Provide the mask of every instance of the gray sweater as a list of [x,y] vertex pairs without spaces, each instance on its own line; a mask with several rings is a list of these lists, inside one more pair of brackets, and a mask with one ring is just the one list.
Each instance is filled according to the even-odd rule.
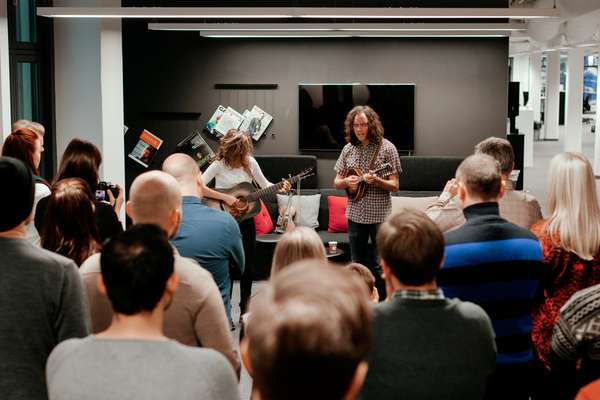
[[425,399],[454,399],[459,400],[482,399],[485,389],[485,385],[495,367],[496,352],[492,325],[486,313],[477,305],[453,299],[439,299],[431,300],[394,298],[389,302],[376,305],[374,325],[375,341],[373,350],[370,356],[368,373],[360,398],[365,400],[408,399],[414,400]]
[[49,358],[47,368],[48,391],[50,400],[102,400],[106,399],[149,400],[177,399],[182,400],[239,400],[238,383],[232,367],[223,355],[213,350],[185,346],[173,340],[160,341],[129,339],[107,339],[91,336],[84,339],[74,339],[66,341],[57,346]]
[[46,399],[45,366],[49,354],[58,343],[69,338],[86,336],[89,331],[89,318],[81,281],[75,264],[71,260],[34,246],[24,239],[14,239],[0,238],[0,397],[4,400],[26,400]]

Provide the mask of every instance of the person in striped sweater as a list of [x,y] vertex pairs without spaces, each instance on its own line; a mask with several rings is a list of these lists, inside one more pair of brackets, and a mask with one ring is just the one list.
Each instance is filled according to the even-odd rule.
[[497,349],[496,370],[488,387],[487,399],[528,399],[531,385],[530,364],[533,355],[531,337],[531,309],[538,286],[542,262],[541,247],[536,237],[529,231],[507,221],[499,216],[498,200],[503,196],[505,183],[502,179],[499,163],[488,155],[476,154],[465,159],[457,169],[456,176],[459,184],[458,195],[466,220],[462,227],[444,234],[445,244],[445,259],[437,279],[449,299],[454,297],[475,303],[482,307],[491,318],[495,333]]

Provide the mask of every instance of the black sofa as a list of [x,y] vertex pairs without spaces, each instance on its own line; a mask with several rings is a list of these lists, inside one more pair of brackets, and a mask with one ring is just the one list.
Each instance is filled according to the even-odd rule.
[[[408,197],[426,197],[439,195],[447,181],[453,177],[456,169],[462,160],[462,157],[410,156],[401,157],[401,163],[403,171],[400,177],[400,190],[392,194],[393,196]],[[318,219],[319,225],[316,229],[323,242],[337,241],[340,248],[349,256],[349,242],[347,233],[334,233],[326,232],[329,224],[328,196],[346,196],[345,191],[328,188],[316,189],[316,176],[303,180],[302,184],[301,195],[308,195],[321,194]],[[279,181],[284,165],[286,170],[299,171],[308,167],[312,166],[316,169],[316,157],[300,155],[288,155],[284,156],[255,156],[266,177],[273,182]],[[255,268],[255,279],[264,279],[268,277],[275,243],[271,240],[265,241],[258,235]],[[275,225],[278,214],[278,207],[276,195],[268,195],[263,200]],[[344,257],[339,257],[335,261],[345,261]]]

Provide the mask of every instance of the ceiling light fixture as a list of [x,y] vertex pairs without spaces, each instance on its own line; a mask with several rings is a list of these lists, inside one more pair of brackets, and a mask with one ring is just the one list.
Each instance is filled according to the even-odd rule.
[[493,18],[524,19],[559,18],[560,14],[559,10],[554,8],[423,8],[419,7],[409,8],[390,7],[364,8],[289,7],[285,8],[269,7],[37,7],[37,15],[55,18],[202,18],[225,19],[244,19],[248,18],[265,19],[303,18],[374,19],[489,19]]
[[299,32],[308,31],[363,31],[386,32],[409,32],[413,31],[422,32],[429,31],[433,32],[444,31],[475,31],[480,32],[493,31],[514,32],[526,30],[526,25],[522,23],[492,23],[488,24],[466,23],[461,24],[451,23],[440,24],[412,23],[397,24],[375,23],[368,23],[342,24],[338,23],[324,24],[300,23],[277,23],[263,24],[241,23],[223,23],[219,24],[211,23],[148,23],[148,30],[181,31],[233,31],[256,32],[283,31]]

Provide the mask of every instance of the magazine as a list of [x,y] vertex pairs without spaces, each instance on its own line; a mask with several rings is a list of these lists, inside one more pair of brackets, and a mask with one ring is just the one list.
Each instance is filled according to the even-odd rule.
[[219,105],[209,120],[204,128],[204,131],[214,136],[218,137],[223,136],[218,134],[215,130],[215,128],[217,124],[225,112],[226,111],[226,107]]
[[203,170],[208,167],[214,158],[215,154],[211,147],[207,143],[199,131],[196,131],[186,138],[177,145],[177,151],[183,153],[187,154],[195,160],[201,170]]
[[163,140],[154,135],[147,130],[143,130],[141,134],[138,142],[128,156],[135,161],[147,168],[148,168],[162,144]]
[[245,118],[240,127],[240,130],[247,132],[249,136],[250,136],[257,142],[264,133],[270,124],[273,119],[273,117],[257,106],[255,104],[252,109],[248,113],[244,113]]
[[231,107],[227,107],[227,108],[220,117],[215,127],[215,131],[221,136],[223,136],[231,129],[238,129],[242,123],[244,117],[239,113]]

